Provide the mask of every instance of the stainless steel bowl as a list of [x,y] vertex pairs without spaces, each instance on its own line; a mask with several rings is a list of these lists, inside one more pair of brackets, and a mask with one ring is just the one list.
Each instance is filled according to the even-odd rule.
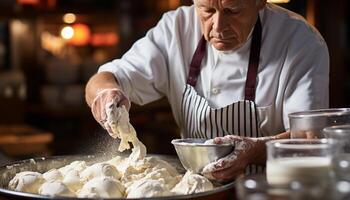
[[173,144],[176,150],[178,156],[183,166],[187,170],[192,171],[196,173],[200,173],[204,167],[208,164],[221,158],[229,154],[234,150],[234,146],[231,144],[203,144],[207,139],[200,139],[189,138],[185,139],[178,139],[172,140],[172,144]]
[[332,108],[330,109],[311,110],[300,112],[291,113],[287,116],[289,116],[291,136],[293,138],[323,138],[324,136],[321,130],[326,127],[337,125],[350,124],[350,108]]

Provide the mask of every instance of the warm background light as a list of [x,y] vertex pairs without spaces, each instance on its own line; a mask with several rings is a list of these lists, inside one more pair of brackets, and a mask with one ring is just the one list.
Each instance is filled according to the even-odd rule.
[[66,26],[61,30],[61,34],[62,38],[69,40],[69,39],[73,38],[74,34],[74,29],[70,26]]
[[90,28],[85,24],[75,24],[71,26],[74,30],[74,34],[73,36],[69,41],[69,43],[76,46],[83,46],[89,44],[91,36]]
[[118,44],[119,42],[119,35],[113,32],[108,32],[104,33],[94,33],[91,37],[91,45],[94,46],[113,46]]
[[70,24],[75,22],[76,20],[76,15],[72,13],[68,13],[63,16],[63,21],[66,23]]
[[177,8],[180,4],[180,0],[169,0],[169,7],[173,9]]
[[18,5],[19,4],[26,5],[36,5],[40,3],[40,1],[38,0],[17,0]]
[[[42,9],[44,8],[46,9],[50,9],[55,8],[57,1],[58,0],[16,0],[16,3],[19,5],[30,6]],[[3,1],[0,2],[3,3]],[[6,1],[5,2],[6,4]]]
[[267,0],[267,2],[272,3],[288,3],[291,1],[289,0]]

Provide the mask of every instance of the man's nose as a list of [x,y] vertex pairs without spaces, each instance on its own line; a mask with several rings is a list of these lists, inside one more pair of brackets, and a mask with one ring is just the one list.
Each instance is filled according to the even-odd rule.
[[220,33],[221,32],[222,32],[225,26],[225,20],[223,14],[221,12],[217,12],[214,14],[213,21],[213,28],[215,31]]

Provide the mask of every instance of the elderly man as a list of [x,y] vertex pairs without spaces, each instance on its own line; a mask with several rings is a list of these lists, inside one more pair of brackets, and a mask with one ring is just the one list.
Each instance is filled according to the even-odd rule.
[[266,0],[194,0],[194,5],[187,7],[181,7],[164,15],[157,25],[148,32],[145,37],[137,41],[124,56],[100,67],[99,72],[91,78],[86,87],[86,99],[96,120],[110,132],[110,128],[106,120],[105,105],[125,106],[130,109],[130,101],[142,105],[164,97],[169,100],[175,119],[181,130],[181,136],[185,138],[203,138],[212,139],[216,143],[230,142],[236,144],[236,150],[226,157],[208,165],[203,172],[209,177],[222,181],[231,180],[245,171],[256,173],[265,161],[265,144],[267,140],[289,137],[288,113],[296,111],[323,108],[328,107],[328,87],[329,57],[327,47],[321,35],[299,15],[272,4],[266,3]]

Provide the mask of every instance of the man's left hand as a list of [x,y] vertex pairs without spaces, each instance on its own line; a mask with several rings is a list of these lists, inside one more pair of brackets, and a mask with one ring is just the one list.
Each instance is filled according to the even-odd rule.
[[266,159],[266,147],[265,142],[276,139],[289,138],[289,134],[290,133],[286,132],[275,136],[254,138],[246,137],[242,137],[234,135],[229,135],[222,137],[213,138],[212,143],[217,144],[229,143],[235,146],[234,151],[225,157],[218,160],[205,166],[202,172],[207,178],[216,180],[220,182],[224,182],[232,180],[236,178],[240,175],[244,174],[246,167],[251,164],[261,165],[265,165]]

